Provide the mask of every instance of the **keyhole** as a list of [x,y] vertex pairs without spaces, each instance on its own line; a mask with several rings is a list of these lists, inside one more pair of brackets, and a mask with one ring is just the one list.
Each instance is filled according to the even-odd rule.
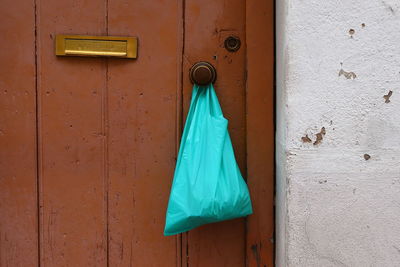
[[235,52],[238,51],[241,45],[241,42],[239,38],[235,36],[230,36],[226,38],[224,44],[226,49],[231,52]]

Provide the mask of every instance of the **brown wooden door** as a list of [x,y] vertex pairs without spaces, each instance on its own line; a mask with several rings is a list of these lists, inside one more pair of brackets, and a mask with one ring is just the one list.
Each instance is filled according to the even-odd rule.
[[[274,131],[273,126],[273,1],[217,0],[150,1],[98,0],[34,1],[2,0],[0,31],[2,38],[0,48],[0,266],[145,266],[258,266],[273,266]],[[208,61],[216,67],[218,76],[215,87],[225,115],[229,120],[229,128],[238,162],[250,188],[254,211],[248,218],[207,225],[183,234],[170,237],[163,236],[166,208],[181,134],[190,99],[191,85],[188,76],[189,67],[197,61]],[[121,36],[137,36],[139,40],[138,60],[69,57],[60,59],[54,55],[55,34],[77,34]],[[230,36],[240,37],[242,46],[236,53],[224,49],[224,40]]]

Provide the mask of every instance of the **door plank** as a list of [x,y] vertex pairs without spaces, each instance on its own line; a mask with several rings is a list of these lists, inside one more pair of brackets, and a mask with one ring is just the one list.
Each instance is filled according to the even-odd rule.
[[109,244],[110,266],[176,266],[180,260],[180,254],[177,250],[177,236],[163,237],[166,209],[174,171],[176,152],[177,104],[178,90],[180,86],[180,80],[177,71],[181,72],[180,59],[182,50],[179,36],[181,24],[181,4],[177,1],[153,1],[143,0],[132,2],[121,0],[109,1],[108,24],[109,35],[139,36],[139,52],[137,60],[108,60],[108,99],[109,137],[108,141],[110,185],[109,192]]
[[3,0],[0,12],[1,21],[0,26],[0,33],[2,37],[0,55],[0,147],[0,266],[37,266],[38,260],[37,201],[36,159],[36,100],[35,77],[35,13],[33,1],[11,0]]
[[274,141],[274,15],[274,0],[255,0],[246,2],[246,17],[247,63],[247,161],[248,183],[253,203],[254,214],[247,218],[247,250],[248,266],[262,267],[267,266],[274,266]]
[[82,1],[62,1],[38,0],[38,62],[39,66],[38,79],[39,102],[40,188],[41,221],[40,225],[41,239],[41,266],[94,266],[98,267],[107,265],[107,200],[106,196],[107,184],[105,118],[107,93],[106,88],[106,67],[104,59],[71,57],[57,58],[54,54],[54,44],[55,34],[75,34],[104,35],[106,27],[106,5],[104,0]]
[[[188,77],[189,68],[197,61],[207,61],[213,64],[217,70],[217,80],[215,87],[225,116],[229,121],[229,130],[239,166],[244,176],[246,172],[245,99],[245,23],[245,1],[186,0],[185,13],[185,43],[183,79],[184,83],[184,114],[187,114],[192,87]],[[211,267],[230,266],[245,266],[245,219],[237,219],[224,222],[206,225],[193,230],[188,233],[188,256],[189,266],[205,266]],[[224,47],[224,39],[231,35],[238,36],[242,41],[242,47],[236,53],[228,52]]]

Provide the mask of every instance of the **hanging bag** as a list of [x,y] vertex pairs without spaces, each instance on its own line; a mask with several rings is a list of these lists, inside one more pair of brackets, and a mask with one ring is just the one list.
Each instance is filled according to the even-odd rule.
[[228,129],[228,122],[223,116],[220,105],[212,84],[205,86],[194,85],[190,107],[181,142],[166,215],[166,221],[164,235],[172,235],[187,231],[204,224],[237,218],[246,216],[252,213],[252,207],[248,189],[236,162]]

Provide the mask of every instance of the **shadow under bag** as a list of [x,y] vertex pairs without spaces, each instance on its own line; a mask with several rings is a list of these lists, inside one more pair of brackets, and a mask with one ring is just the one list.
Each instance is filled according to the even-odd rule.
[[212,84],[205,86],[194,85],[190,107],[181,142],[166,215],[166,221],[164,235],[172,235],[187,231],[204,224],[246,216],[252,213],[252,207],[248,189],[237,164],[228,130],[228,122],[223,116],[221,108]]

